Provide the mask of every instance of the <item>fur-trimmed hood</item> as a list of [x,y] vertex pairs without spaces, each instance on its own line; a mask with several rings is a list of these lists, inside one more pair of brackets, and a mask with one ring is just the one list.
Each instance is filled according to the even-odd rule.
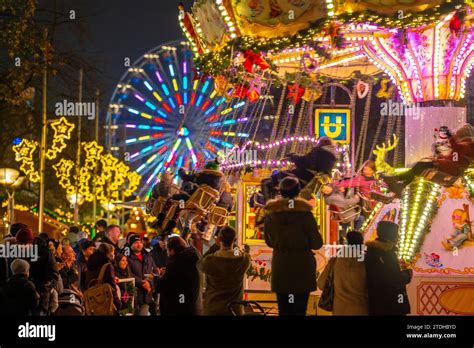
[[393,242],[381,240],[379,239],[375,239],[377,240],[369,241],[368,241],[365,243],[367,247],[369,247],[380,250],[384,252],[386,252],[397,249]]
[[265,213],[289,212],[311,212],[313,209],[312,205],[307,201],[301,198],[287,199],[289,198],[283,198],[279,199],[269,200],[265,206]]

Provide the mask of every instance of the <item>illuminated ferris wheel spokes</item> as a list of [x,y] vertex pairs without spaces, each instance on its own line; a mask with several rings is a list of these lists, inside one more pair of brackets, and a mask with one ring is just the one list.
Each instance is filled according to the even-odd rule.
[[212,159],[227,148],[232,148],[233,144],[223,139],[235,139],[249,137],[246,133],[229,131],[231,127],[248,121],[248,116],[238,114],[246,102],[239,100],[234,100],[229,103],[224,97],[218,96],[211,78],[195,78],[193,68],[192,53],[185,43],[162,46],[146,54],[124,75],[113,96],[109,108],[109,116],[117,126],[115,132],[115,147],[123,154],[127,153],[130,166],[143,177],[140,195],[154,185],[160,174],[168,168],[177,167],[195,168]]

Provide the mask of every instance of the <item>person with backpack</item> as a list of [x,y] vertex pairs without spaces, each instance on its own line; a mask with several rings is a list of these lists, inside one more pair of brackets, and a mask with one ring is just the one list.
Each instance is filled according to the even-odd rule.
[[[113,246],[107,243],[102,243],[96,251],[89,258],[87,265],[87,274],[86,279],[87,289],[84,293],[87,308],[88,299],[95,294],[88,290],[104,284],[110,286],[103,289],[98,289],[99,294],[109,297],[114,306],[113,311],[108,308],[101,308],[97,311],[112,312],[116,314],[121,307],[121,301],[118,295],[114,265],[113,265],[115,257],[115,250]],[[89,307],[88,311],[90,315],[91,310]]]

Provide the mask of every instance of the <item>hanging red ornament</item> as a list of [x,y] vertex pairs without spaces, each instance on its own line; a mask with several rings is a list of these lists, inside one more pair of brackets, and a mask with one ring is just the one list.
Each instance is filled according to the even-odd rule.
[[262,70],[266,70],[271,67],[270,66],[266,61],[261,54],[262,53],[255,53],[251,51],[245,51],[244,53],[244,57],[245,61],[244,61],[243,65],[246,70],[251,73],[253,72],[253,68],[255,65],[259,66]]
[[288,86],[289,92],[287,96],[288,101],[289,100],[293,100],[294,104],[297,104],[301,99],[305,92],[305,88],[298,86],[297,82],[292,85],[290,85]]
[[250,102],[252,102],[256,101],[260,97],[259,93],[254,90],[247,92],[247,97]]
[[236,85],[234,91],[233,96],[240,99],[244,98],[248,93],[248,87],[247,87],[243,85]]

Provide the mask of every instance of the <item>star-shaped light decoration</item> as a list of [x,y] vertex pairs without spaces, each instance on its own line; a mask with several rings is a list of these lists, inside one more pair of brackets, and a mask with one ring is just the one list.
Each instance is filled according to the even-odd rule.
[[23,139],[20,144],[13,146],[13,151],[14,151],[16,155],[15,157],[16,161],[31,160],[32,160],[33,156],[33,154],[38,144],[34,141],[30,141],[26,139]]
[[65,117],[61,117],[61,118],[52,122],[51,123],[51,127],[53,128],[54,132],[54,139],[58,138],[69,139],[70,139],[72,131],[74,130],[75,126],[73,123],[68,123]]

